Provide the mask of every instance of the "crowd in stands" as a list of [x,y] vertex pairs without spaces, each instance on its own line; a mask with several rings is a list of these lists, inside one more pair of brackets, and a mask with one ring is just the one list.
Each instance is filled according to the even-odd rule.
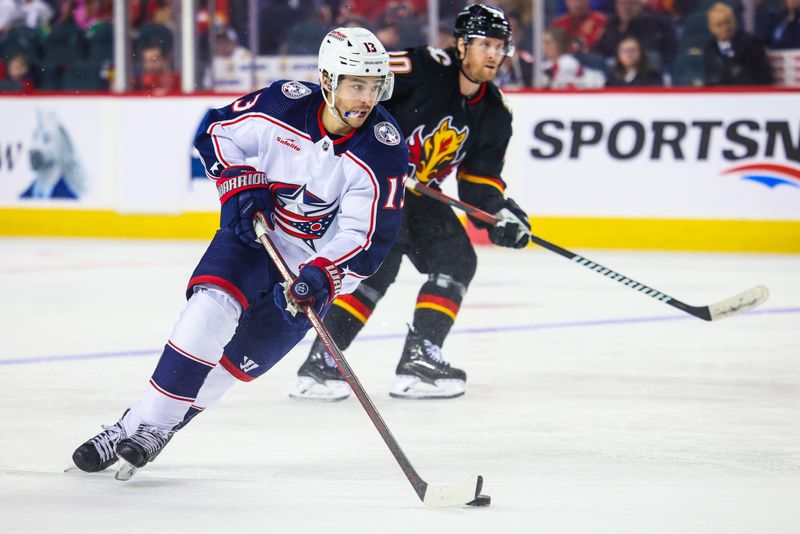
[[[800,49],[800,0],[757,0],[754,33],[744,31],[744,6],[740,0],[614,0],[612,6],[591,0],[564,0],[564,13],[552,21],[548,32],[556,42],[567,39],[569,46],[553,58],[548,58],[548,68],[556,73],[548,77],[548,86],[555,87],[642,86],[680,85],[699,86],[738,85],[769,85],[774,80],[766,50]],[[566,77],[560,67],[565,63],[574,67]],[[598,77],[586,73],[601,73],[605,83],[598,83]]]
[[41,0],[0,0],[0,90],[6,91],[31,92],[35,90],[58,90],[68,86],[77,90],[101,89],[107,82],[111,69],[113,45],[111,27],[111,0],[102,1],[82,0],[61,1]]
[[[757,0],[753,33],[745,31],[743,0],[545,0],[547,13],[543,69],[549,88],[565,88],[682,85],[766,85],[773,82],[766,50],[800,49],[800,0]],[[428,0],[256,0],[257,50],[250,50],[250,0],[198,0],[199,88],[211,88],[215,75],[214,58],[226,58],[232,62],[249,62],[253,55],[314,55],[324,34],[335,26],[365,26],[374,31],[390,51],[427,42]],[[26,93],[37,91],[107,91],[114,77],[112,8],[114,0],[0,0],[0,91]],[[175,53],[175,41],[179,4],[178,0],[129,0],[129,39],[133,68],[130,89],[156,95],[180,92],[181,85]],[[530,86],[533,76],[532,12],[531,0],[496,0],[486,2],[504,8],[512,23],[517,54],[505,62],[497,83],[510,88]],[[439,47],[452,45],[452,24],[456,15],[467,2],[463,0],[439,0]],[[247,90],[247,79],[229,90]]]
[[[54,91],[87,92],[107,91],[115,74],[113,66],[114,33],[112,17],[113,0],[0,0],[0,91],[25,93]],[[172,58],[174,27],[170,0],[129,0],[131,52],[135,62],[135,77],[132,88],[156,94],[180,91],[180,81],[174,73]]]

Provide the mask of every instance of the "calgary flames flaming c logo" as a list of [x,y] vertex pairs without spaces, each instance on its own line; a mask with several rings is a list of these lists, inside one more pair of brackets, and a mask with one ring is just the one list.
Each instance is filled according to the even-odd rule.
[[442,119],[434,130],[427,137],[423,133],[424,125],[418,126],[408,138],[409,160],[417,179],[422,183],[440,184],[461,161],[465,156],[461,149],[469,134],[469,128],[465,126],[459,130],[451,126],[452,116],[447,116]]

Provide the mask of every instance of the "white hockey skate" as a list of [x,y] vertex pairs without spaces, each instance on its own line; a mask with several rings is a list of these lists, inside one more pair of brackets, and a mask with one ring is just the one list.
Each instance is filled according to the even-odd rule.
[[350,396],[351,388],[343,378],[331,356],[325,352],[312,352],[298,371],[298,381],[296,385],[289,393],[290,398],[302,400],[311,400],[332,402],[344,400]]

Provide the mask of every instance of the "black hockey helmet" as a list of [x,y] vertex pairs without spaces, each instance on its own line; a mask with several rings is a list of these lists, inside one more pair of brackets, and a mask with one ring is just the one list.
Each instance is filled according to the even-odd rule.
[[483,38],[490,37],[502,39],[506,45],[506,56],[512,56],[514,49],[512,42],[512,29],[504,13],[500,8],[488,6],[481,4],[473,4],[464,8],[457,16],[454,27],[454,34],[456,38],[461,37],[466,43],[471,38]]

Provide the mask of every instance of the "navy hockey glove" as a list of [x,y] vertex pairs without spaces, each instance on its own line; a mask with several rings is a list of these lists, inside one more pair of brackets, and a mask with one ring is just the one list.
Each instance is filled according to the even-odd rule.
[[271,216],[274,208],[274,203],[269,191],[268,181],[265,173],[256,171],[252,166],[244,165],[238,165],[225,168],[216,182],[221,204],[220,228],[231,227],[243,243],[255,248],[261,248],[257,241],[252,220],[256,213],[261,212],[272,230]]
[[274,293],[274,299],[284,319],[290,323],[308,325],[309,321],[300,308],[301,303],[311,305],[319,313],[338,296],[342,285],[342,275],[338,267],[327,259],[322,257],[317,257],[301,268],[297,278],[289,286],[279,285],[275,286]]
[[516,248],[524,248],[528,243],[530,239],[530,224],[527,214],[512,199],[508,198],[504,200],[504,207],[493,215],[500,221],[488,230],[490,241],[496,245],[505,247]]

